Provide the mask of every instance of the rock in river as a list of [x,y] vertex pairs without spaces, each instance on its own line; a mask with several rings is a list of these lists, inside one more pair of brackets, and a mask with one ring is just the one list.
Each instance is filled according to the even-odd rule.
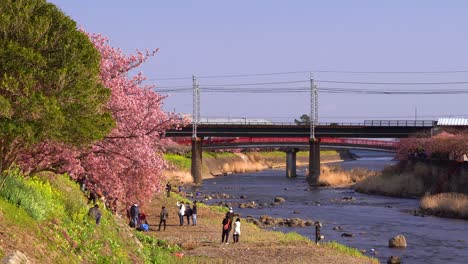
[[402,235],[398,235],[393,238],[389,240],[389,247],[393,248],[396,247],[403,247],[403,248],[407,247],[407,243],[405,237]]
[[274,202],[277,203],[281,203],[285,202],[285,198],[278,196],[274,198]]
[[396,256],[392,256],[387,260],[387,264],[400,264],[401,262],[400,257]]

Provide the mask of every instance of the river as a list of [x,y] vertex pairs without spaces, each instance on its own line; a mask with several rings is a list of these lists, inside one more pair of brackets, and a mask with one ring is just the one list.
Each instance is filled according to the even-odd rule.
[[[299,177],[292,179],[285,178],[285,169],[272,169],[254,173],[236,174],[204,180],[203,184],[198,190],[204,193],[218,192],[230,194],[237,198],[228,200],[234,202],[254,201],[258,204],[273,202],[275,196],[285,197],[286,202],[278,206],[253,209],[233,208],[243,216],[250,215],[256,217],[263,215],[269,215],[274,217],[311,219],[321,221],[323,225],[322,233],[325,237],[325,241],[335,241],[362,250],[366,250],[365,254],[376,257],[384,264],[390,255],[400,256],[403,263],[468,263],[468,221],[462,220],[441,218],[429,216],[423,217],[410,215],[407,210],[416,210],[420,203],[415,199],[405,199],[356,193],[352,189],[344,188],[314,188],[309,190],[304,177],[305,168],[298,168]],[[382,170],[384,166],[394,163],[389,153],[366,151],[354,151],[360,158],[356,160],[337,163],[344,169],[350,169],[356,167],[363,167],[373,170]],[[404,249],[388,248],[388,239],[399,234],[403,234],[407,240],[408,247]],[[283,227],[274,229],[285,232],[295,231],[314,240],[314,227],[295,228]],[[343,232],[352,233],[355,237],[340,237]],[[342,197],[351,197],[355,199],[351,201],[343,201]],[[340,232],[332,229],[338,226],[342,227]],[[246,195],[248,199],[238,199],[242,195]],[[215,203],[220,200],[212,200],[208,203]],[[294,215],[293,211],[300,211]]]

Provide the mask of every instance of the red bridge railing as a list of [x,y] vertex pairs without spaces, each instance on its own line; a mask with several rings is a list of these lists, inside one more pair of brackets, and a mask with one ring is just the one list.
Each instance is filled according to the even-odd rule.
[[[204,144],[216,145],[217,144],[239,144],[270,143],[305,143],[309,142],[309,137],[300,138],[270,137],[266,138],[238,137],[227,138],[223,137],[210,137],[204,139]],[[326,138],[321,138],[321,143],[327,144],[325,143],[340,145],[338,144],[347,145],[371,146],[373,147],[396,148],[399,141],[391,141],[368,139],[340,138],[328,138],[324,137]],[[191,138],[173,138],[174,141],[178,143],[183,145],[187,145],[191,144]]]

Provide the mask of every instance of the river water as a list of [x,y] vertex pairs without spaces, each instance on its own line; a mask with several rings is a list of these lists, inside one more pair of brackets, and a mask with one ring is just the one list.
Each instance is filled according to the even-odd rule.
[[[464,220],[450,219],[428,216],[424,217],[411,215],[408,211],[417,209],[419,205],[418,199],[405,199],[357,193],[350,189],[344,188],[314,188],[309,190],[304,177],[305,172],[304,168],[298,168],[298,178],[290,179],[286,178],[284,169],[272,169],[254,173],[236,174],[204,180],[203,184],[198,190],[204,193],[218,192],[230,194],[237,198],[228,200],[228,202],[239,202],[254,201],[258,204],[273,202],[275,196],[285,197],[286,202],[278,206],[252,209],[233,208],[244,217],[250,215],[257,218],[262,215],[269,215],[274,217],[310,219],[323,222],[322,233],[325,237],[325,241],[335,241],[362,250],[366,250],[366,254],[378,258],[384,264],[390,255],[400,256],[403,263],[468,263],[468,221]],[[343,169],[350,169],[356,167],[363,167],[373,170],[381,170],[384,166],[394,163],[389,153],[366,151],[354,151],[361,158],[357,160],[338,163]],[[408,247],[404,249],[394,249],[388,247],[388,239],[399,234],[403,234],[407,240]],[[294,228],[288,227],[274,228],[279,231],[288,232],[295,231],[314,240],[314,227]],[[355,237],[340,237],[343,232],[355,234]],[[348,201],[342,200],[343,197],[352,197],[356,200]],[[343,230],[337,231],[332,229],[339,225]],[[238,199],[242,195],[246,195],[248,199]],[[220,200],[210,200],[210,205]],[[300,214],[293,214],[297,210]]]

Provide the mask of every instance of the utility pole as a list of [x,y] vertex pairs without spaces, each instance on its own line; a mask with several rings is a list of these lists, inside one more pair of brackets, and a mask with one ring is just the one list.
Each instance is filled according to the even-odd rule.
[[192,124],[192,138],[196,138],[197,136],[197,127],[199,122],[200,110],[200,98],[199,85],[194,74],[193,76],[192,74],[193,97],[193,105]]
[[316,138],[315,131],[316,127],[318,123],[318,88],[315,84],[311,73],[310,82],[310,129],[309,152],[309,174],[307,178],[309,185],[313,186],[317,185],[319,174],[320,176],[320,139]]
[[314,103],[315,105],[314,86],[314,80],[311,72],[310,85],[310,114],[309,118],[310,132],[310,139],[311,141],[315,139],[315,124],[314,122],[315,110]]
[[312,75],[311,73],[310,84],[310,90],[311,88],[310,95],[310,138],[311,140],[315,139],[315,129],[318,123],[318,89],[317,85],[314,84],[314,78],[313,80]]
[[191,173],[195,184],[202,184],[202,148],[203,138],[199,138],[197,135],[197,127],[200,121],[200,93],[199,84],[196,79],[195,75],[192,76],[193,94],[193,98],[192,129],[193,127],[192,134],[192,148],[191,169]]

